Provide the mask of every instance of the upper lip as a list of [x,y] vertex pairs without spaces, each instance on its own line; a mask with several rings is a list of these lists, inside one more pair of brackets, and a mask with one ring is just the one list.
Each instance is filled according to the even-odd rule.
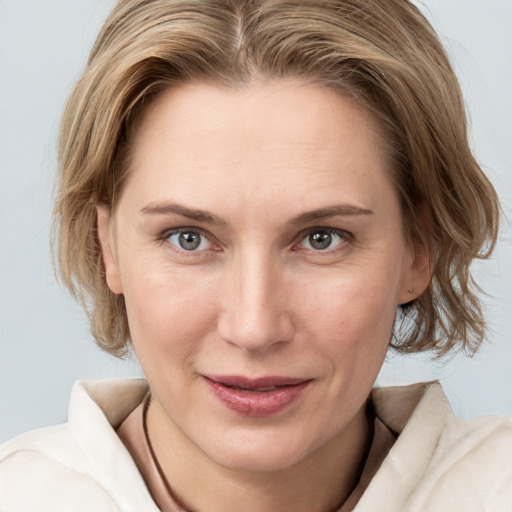
[[242,376],[228,375],[230,376],[218,375],[204,375],[204,377],[216,383],[232,387],[236,387],[249,390],[253,390],[283,386],[290,386],[300,384],[310,380],[306,378],[300,378],[281,376],[269,376],[254,378],[250,378]]

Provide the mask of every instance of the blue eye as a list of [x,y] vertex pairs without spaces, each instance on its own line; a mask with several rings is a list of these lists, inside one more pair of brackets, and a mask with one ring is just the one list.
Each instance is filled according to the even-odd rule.
[[184,251],[193,252],[191,251],[197,252],[208,249],[211,245],[211,243],[203,234],[196,230],[184,228],[170,232],[166,236],[166,238],[171,244]]
[[321,229],[318,229],[310,232],[302,239],[300,246],[304,248],[316,251],[323,251],[334,248],[339,245],[344,241],[344,237],[343,232],[337,230]]

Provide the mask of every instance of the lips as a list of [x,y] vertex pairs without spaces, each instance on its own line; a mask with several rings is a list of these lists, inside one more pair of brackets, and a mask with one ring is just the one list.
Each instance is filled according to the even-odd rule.
[[226,376],[206,375],[204,379],[208,387],[219,400],[230,409],[242,415],[257,418],[269,416],[277,413],[284,409],[299,397],[312,380],[306,379],[273,376],[254,379],[238,376]]

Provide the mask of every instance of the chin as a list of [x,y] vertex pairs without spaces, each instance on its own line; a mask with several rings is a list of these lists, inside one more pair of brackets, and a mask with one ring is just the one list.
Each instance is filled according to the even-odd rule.
[[307,441],[298,439],[293,440],[289,434],[283,435],[260,435],[253,431],[244,435],[229,433],[224,435],[215,446],[202,448],[208,457],[221,466],[232,470],[256,472],[273,472],[285,470],[293,466],[308,456]]
[[275,453],[265,453],[261,450],[258,451],[244,450],[242,452],[228,453],[224,452],[218,456],[216,462],[221,466],[234,471],[269,473],[283,471],[292,467],[302,459],[301,455],[296,453],[291,454],[287,453],[282,453],[280,449]]

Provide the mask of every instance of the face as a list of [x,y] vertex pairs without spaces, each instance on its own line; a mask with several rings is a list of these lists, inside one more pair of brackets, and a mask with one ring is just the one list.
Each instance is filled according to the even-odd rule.
[[152,391],[154,403],[164,425],[179,432],[184,440],[214,463],[241,469],[280,469],[300,462],[343,436],[361,412],[386,353],[398,304],[412,300],[423,287],[414,256],[404,240],[398,195],[389,177],[389,163],[383,152],[379,127],[369,113],[326,87],[294,81],[278,81],[230,91],[198,82],[163,92],[144,110],[133,141],[130,175],[112,217],[100,209],[99,225],[109,286],[113,292],[124,294],[133,344]]

